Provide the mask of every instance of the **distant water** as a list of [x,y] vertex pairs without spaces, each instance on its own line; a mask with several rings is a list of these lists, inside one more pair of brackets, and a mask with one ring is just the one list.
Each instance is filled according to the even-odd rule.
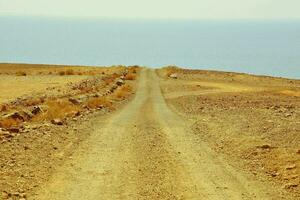
[[158,67],[172,64],[190,68],[232,71],[296,78],[300,79],[300,22],[225,22],[191,21],[149,21],[111,20],[95,20],[55,19],[22,17],[0,17],[0,62],[42,63],[88,65],[111,65],[118,64],[131,65],[135,64],[147,66]]

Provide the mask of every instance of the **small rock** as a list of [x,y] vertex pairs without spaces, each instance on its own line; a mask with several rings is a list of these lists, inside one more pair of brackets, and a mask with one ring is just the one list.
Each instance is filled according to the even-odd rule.
[[293,115],[289,113],[288,113],[284,115],[286,116],[284,117],[289,117]]
[[34,106],[31,112],[32,114],[36,115],[42,112],[42,110],[40,106]]
[[116,90],[118,86],[117,85],[113,85],[110,89],[111,94],[113,92],[115,91],[113,90]]
[[19,133],[20,132],[20,128],[16,127],[10,127],[12,128],[7,128],[6,130],[11,133]]
[[78,110],[75,114],[76,118],[77,117],[81,116],[81,112],[79,111]]
[[120,79],[118,80],[117,80],[116,84],[119,86],[123,85],[125,83],[124,80]]
[[4,116],[4,118],[11,118],[16,120],[20,120],[24,121],[24,117],[18,112],[13,112],[15,113],[11,113],[9,114]]
[[280,174],[281,173],[274,171],[276,172],[272,172],[271,175],[273,177],[279,176]]
[[1,195],[1,196],[3,199],[7,199],[12,196],[11,195],[11,194],[5,191],[3,191]]
[[291,164],[293,165],[289,165],[284,168],[287,170],[295,169],[296,168],[296,164]]
[[4,132],[2,132],[1,135],[2,137],[7,138],[12,138],[13,136],[10,132],[6,131]]
[[178,78],[178,75],[175,73],[172,74],[168,76],[171,78],[176,79]]
[[288,189],[290,189],[298,186],[298,184],[294,183],[287,183],[289,184],[285,184],[283,187],[283,188]]
[[73,98],[69,98],[68,100],[75,105],[79,105],[81,102],[77,99]]
[[16,192],[11,195],[18,197],[20,196],[20,193],[18,192]]
[[55,125],[63,125],[63,121],[60,119],[54,119],[50,121],[52,122],[51,123]]
[[91,96],[93,97],[100,97],[101,95],[97,93],[93,95]]
[[256,146],[259,148],[264,149],[268,149],[272,148],[270,144],[264,144],[260,146]]

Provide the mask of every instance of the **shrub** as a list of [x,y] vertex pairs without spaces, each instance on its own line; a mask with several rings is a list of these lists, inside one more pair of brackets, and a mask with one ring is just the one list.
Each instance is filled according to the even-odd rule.
[[0,120],[0,127],[3,128],[7,128],[18,127],[22,122],[21,120],[17,119],[9,118],[4,119]]
[[87,102],[87,106],[92,109],[94,109],[102,107],[112,108],[112,104],[107,98],[103,97],[94,97],[90,99]]
[[107,85],[108,85],[114,82],[115,78],[111,77],[107,77],[103,78],[104,83]]
[[118,89],[114,94],[116,98],[121,99],[123,99],[130,95],[130,94],[132,90],[130,86],[128,85],[124,85],[119,88]]
[[2,104],[4,105],[0,105],[0,112],[7,111],[8,109],[8,105]]
[[66,72],[64,71],[60,71],[57,73],[61,76],[66,75]]
[[51,100],[47,102],[46,101],[47,110],[44,112],[34,117],[33,121],[40,121],[56,119],[63,119],[67,117],[71,117],[75,115],[79,110],[80,112],[80,107],[76,105],[72,104],[72,103],[65,99],[61,100]]
[[16,72],[16,75],[19,76],[26,76],[27,74],[27,73],[23,71],[20,71]]
[[43,103],[43,99],[39,98],[33,98],[25,100],[26,101],[22,104],[25,106],[33,106]]
[[170,70],[166,72],[166,76],[169,77],[170,77],[170,74],[171,76],[174,72]]
[[136,75],[132,73],[128,73],[127,75],[126,73],[125,80],[135,80],[136,79]]
[[73,69],[67,69],[65,72],[66,75],[75,75],[75,73]]

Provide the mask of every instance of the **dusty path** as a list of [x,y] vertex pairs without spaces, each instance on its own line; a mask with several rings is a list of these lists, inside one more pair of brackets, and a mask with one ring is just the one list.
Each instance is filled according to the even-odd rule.
[[99,117],[99,123],[95,123],[94,131],[89,139],[79,146],[78,151],[57,172],[48,183],[41,188],[33,199],[45,200],[76,199],[156,199],[266,199],[277,199],[276,192],[253,179],[250,175],[245,175],[239,171],[233,169],[206,145],[189,132],[190,122],[181,118],[170,110],[167,106],[160,91],[158,78],[153,70],[145,69],[141,73],[138,89],[135,99],[120,112],[105,120]]

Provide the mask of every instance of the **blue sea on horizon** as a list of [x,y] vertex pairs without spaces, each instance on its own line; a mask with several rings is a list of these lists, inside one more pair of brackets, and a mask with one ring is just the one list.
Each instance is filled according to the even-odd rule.
[[175,65],[187,68],[229,71],[294,78],[300,79],[300,21],[195,21],[179,20],[175,21],[159,20],[151,20],[73,19],[35,17],[15,17],[1,16],[0,21],[0,63],[10,62],[27,63],[61,64],[103,66],[122,64],[127,65],[139,65],[153,67],[159,67],[169,65]]

